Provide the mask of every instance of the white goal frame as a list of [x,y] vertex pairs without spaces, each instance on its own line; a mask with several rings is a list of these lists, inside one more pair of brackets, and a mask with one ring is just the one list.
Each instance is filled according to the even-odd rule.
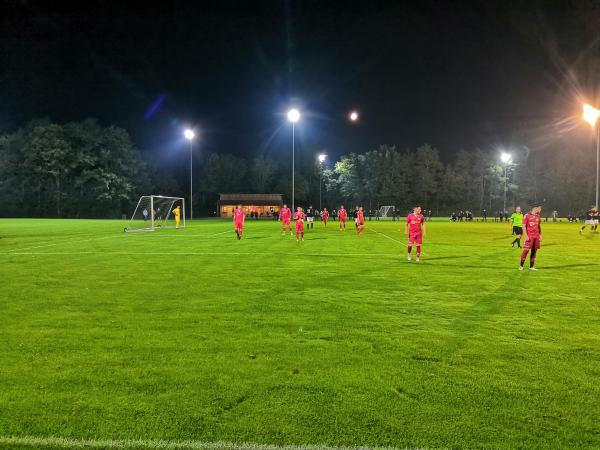
[[[155,231],[156,228],[177,228],[174,226],[164,225],[168,219],[169,216],[172,212],[173,206],[176,202],[181,201],[182,209],[182,219],[180,228],[185,228],[186,224],[185,219],[186,216],[185,211],[185,199],[180,197],[174,197],[155,195],[144,195],[146,196],[141,196],[131,217],[129,224],[131,225],[136,219],[136,215],[144,198],[150,198],[150,214],[149,227],[133,228],[125,227],[124,232],[150,232]],[[171,202],[163,219],[159,219],[155,218],[154,210],[155,199],[164,199]]]
[[[395,210],[395,206],[391,205],[387,205],[385,206],[381,206],[379,210],[379,216],[383,218],[384,217],[393,217],[393,214]],[[387,215],[390,213],[391,210],[391,215]]]

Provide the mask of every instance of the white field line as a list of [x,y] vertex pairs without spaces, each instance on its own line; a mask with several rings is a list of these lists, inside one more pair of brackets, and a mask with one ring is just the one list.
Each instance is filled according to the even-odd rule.
[[7,253],[17,252],[21,251],[28,250],[43,248],[64,244],[74,244],[94,241],[114,238],[118,237],[122,237],[122,235],[112,235],[108,236],[98,237],[88,239],[80,240],[69,240],[57,242],[36,246],[32,246],[18,249],[8,250]]
[[341,447],[322,445],[281,445],[225,442],[183,441],[153,440],[140,439],[124,440],[100,439],[77,439],[71,438],[26,436],[20,437],[0,437],[0,444],[28,446],[36,448],[45,447],[74,448],[130,449],[132,448],[149,449],[222,450],[365,450],[369,449],[384,450],[399,450],[393,447]]
[[381,235],[389,239],[404,245],[406,245],[406,243],[398,240],[389,236],[385,234],[375,230],[369,227],[366,227],[366,229]]
[[[116,234],[108,236],[97,237],[89,238],[91,239],[77,240],[69,239],[42,245],[25,247],[17,249],[7,250],[7,253],[18,253],[23,251],[32,250],[65,244],[76,244],[101,240],[122,237],[127,236],[124,232],[123,234]],[[190,235],[192,234],[182,235],[177,236],[199,237],[203,237],[208,238],[220,235],[226,233],[230,232],[229,230],[205,236],[198,236],[198,234]],[[176,235],[154,235],[153,238],[160,237],[172,237]]]
[[47,255],[103,255],[126,256],[143,256],[145,255],[158,256],[178,255],[187,256],[271,256],[279,258],[287,256],[294,257],[298,256],[315,257],[342,258],[350,256],[354,256],[366,258],[387,258],[396,259],[399,255],[368,253],[362,253],[350,252],[325,254],[327,253],[297,253],[292,251],[284,253],[262,252],[219,252],[209,251],[205,252],[199,251],[195,252],[187,251],[157,252],[127,252],[93,251],[81,251],[77,252],[13,252],[4,255],[14,256],[19,255],[34,255],[38,256]]

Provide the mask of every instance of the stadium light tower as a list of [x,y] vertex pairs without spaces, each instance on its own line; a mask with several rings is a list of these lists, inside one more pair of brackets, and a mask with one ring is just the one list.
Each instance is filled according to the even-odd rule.
[[501,159],[504,164],[504,177],[505,181],[504,186],[504,199],[503,214],[506,214],[506,210],[507,190],[507,166],[508,164],[511,160],[511,155],[507,153],[502,153],[501,155]]
[[323,173],[322,169],[322,165],[325,160],[326,160],[327,156],[326,154],[319,154],[318,157],[320,172],[319,194],[319,211],[323,212],[322,211],[322,189],[321,191],[322,183],[322,173]]
[[595,202],[595,206],[598,207],[599,199],[599,189],[600,167],[600,126],[597,126],[597,121],[600,116],[600,110],[595,108],[588,104],[583,104],[583,118],[592,128],[596,127],[596,181]]
[[189,207],[190,215],[190,220],[194,219],[193,218],[193,181],[192,177],[193,169],[192,159],[193,149],[193,141],[195,137],[195,132],[190,129],[186,129],[184,133],[185,138],[189,141],[190,147],[190,203]]
[[287,116],[288,121],[292,123],[292,215],[295,208],[295,125],[300,119],[300,113],[297,109],[293,108],[288,111]]

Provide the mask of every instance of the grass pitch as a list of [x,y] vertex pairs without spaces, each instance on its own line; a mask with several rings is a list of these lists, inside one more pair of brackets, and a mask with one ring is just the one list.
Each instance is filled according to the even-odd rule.
[[[52,437],[93,440],[115,440],[122,449],[133,439],[143,439],[150,448],[154,441],[242,442],[281,445],[324,444],[334,446],[600,448],[600,234],[579,236],[577,225],[543,223],[544,238],[538,259],[539,272],[517,272],[519,251],[511,248],[509,224],[430,222],[422,262],[407,262],[401,222],[368,222],[363,238],[358,238],[352,226],[342,234],[334,221],[325,229],[319,221],[300,244],[280,234],[279,223],[247,221],[244,240],[236,241],[229,221],[196,221],[186,229],[124,234],[122,222],[70,220],[0,220],[0,445],[8,448],[61,447]],[[42,439],[25,443],[30,436]]]

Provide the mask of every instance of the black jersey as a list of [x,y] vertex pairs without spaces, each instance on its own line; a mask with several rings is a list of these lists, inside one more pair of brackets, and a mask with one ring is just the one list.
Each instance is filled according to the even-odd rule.
[[586,212],[585,216],[585,220],[597,220],[598,218],[598,211],[590,210]]
[[308,217],[312,217],[310,218],[314,217],[314,211],[313,209],[309,207],[306,211],[306,216]]

